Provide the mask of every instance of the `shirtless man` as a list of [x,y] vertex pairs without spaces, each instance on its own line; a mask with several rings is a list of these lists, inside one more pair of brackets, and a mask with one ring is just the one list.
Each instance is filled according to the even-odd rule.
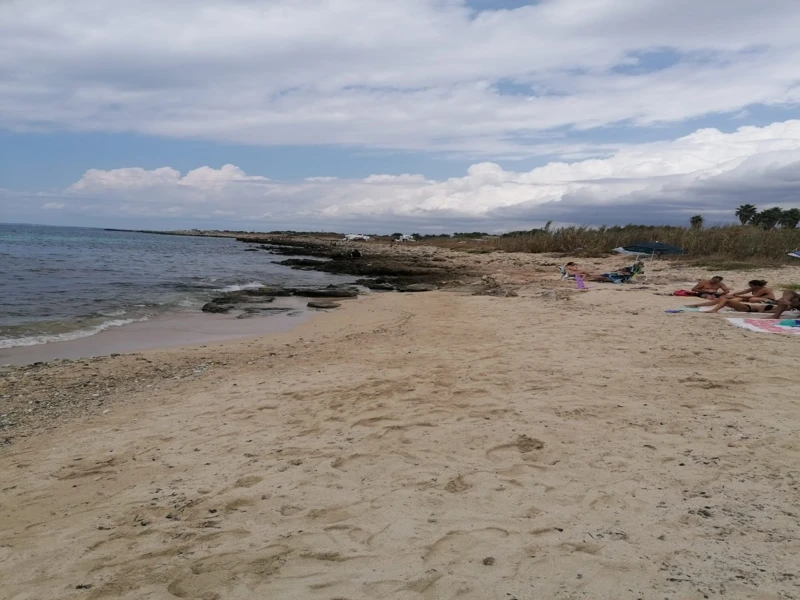
[[788,310],[800,310],[800,293],[790,290],[785,290],[780,300],[777,300],[776,305],[771,318],[778,319],[781,317],[782,313]]
[[730,293],[729,289],[723,282],[723,277],[719,276],[715,276],[708,280],[701,280],[690,290],[699,296],[707,299],[718,298]]

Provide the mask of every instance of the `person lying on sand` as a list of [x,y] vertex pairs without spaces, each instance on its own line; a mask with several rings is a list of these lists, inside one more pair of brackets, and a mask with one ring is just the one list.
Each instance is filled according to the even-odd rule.
[[800,310],[800,293],[790,290],[785,290],[780,300],[777,300],[773,313],[770,317],[777,319],[781,317],[782,313],[788,310]]
[[[752,280],[748,282],[748,288],[739,292],[726,295],[722,298],[737,300],[744,303],[757,303],[771,301],[775,301],[775,296],[772,290],[766,286],[766,280]],[[690,306],[694,308],[709,306],[715,306],[721,299],[715,298],[706,302]]]
[[582,278],[588,278],[592,276],[589,272],[581,269],[576,263],[571,261],[565,265],[565,269],[567,273],[570,277],[574,277],[579,274]]
[[701,280],[693,287],[691,291],[701,297],[709,299],[718,298],[731,293],[729,289],[723,282],[723,277],[719,276],[715,276],[708,280]]
[[721,298],[714,308],[709,313],[718,313],[723,307],[731,308],[737,312],[760,313],[767,313],[776,310],[776,305],[774,301],[767,300],[754,302],[744,302],[739,299],[727,298]]

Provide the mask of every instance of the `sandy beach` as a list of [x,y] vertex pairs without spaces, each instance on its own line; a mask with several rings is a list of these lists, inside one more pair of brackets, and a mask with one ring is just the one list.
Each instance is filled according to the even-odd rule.
[[[469,262],[500,288],[514,289],[515,297],[472,295],[479,280],[424,294],[372,294],[306,320],[290,331],[243,339],[4,370],[0,382],[3,409],[15,408],[17,426],[0,429],[0,554],[0,598],[18,600],[50,598],[190,599],[217,600],[261,598],[339,600],[478,599],[482,600],[743,598],[765,600],[800,598],[800,463],[797,336],[760,334],[731,326],[724,315],[663,312],[681,305],[680,299],[660,295],[709,272],[656,262],[643,285],[597,285],[583,294],[558,279],[554,257],[504,254],[469,254],[422,248],[395,248],[396,253],[429,252],[453,263]],[[800,282],[797,267],[773,271],[723,274],[737,289],[757,274],[773,282]],[[580,261],[600,267],[613,259]]]

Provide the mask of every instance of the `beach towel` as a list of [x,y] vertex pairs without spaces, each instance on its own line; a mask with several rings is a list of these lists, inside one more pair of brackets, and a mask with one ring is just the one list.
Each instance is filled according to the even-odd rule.
[[616,272],[604,273],[600,275],[608,279],[613,283],[616,284],[621,284],[626,283],[633,277],[633,273],[623,273],[614,271]]
[[[710,312],[714,308],[710,306],[706,307],[695,307],[683,306],[678,309],[665,310],[666,313],[670,313],[695,312]],[[731,309],[723,309],[723,311],[727,311]]]
[[677,296],[690,296],[695,297],[699,295],[697,293],[681,289],[680,290],[676,290],[672,295]]
[[754,331],[764,333],[772,333],[781,334],[800,335],[800,327],[783,325],[784,321],[791,321],[787,320],[778,321],[773,319],[756,319],[734,318],[727,319],[732,325]]

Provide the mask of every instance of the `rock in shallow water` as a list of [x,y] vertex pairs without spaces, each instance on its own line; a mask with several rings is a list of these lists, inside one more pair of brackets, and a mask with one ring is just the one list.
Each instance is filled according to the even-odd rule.
[[340,303],[329,301],[312,301],[307,304],[308,308],[325,309],[333,309],[338,308],[342,305]]
[[274,297],[257,294],[250,294],[248,289],[229,293],[214,299],[211,302],[215,304],[230,304],[250,302],[267,303],[274,301]]
[[224,314],[229,312],[235,307],[231,304],[221,304],[213,302],[209,302],[203,306],[201,310],[207,313],[211,313]]
[[254,306],[250,307],[245,307],[243,313],[237,316],[237,319],[244,319],[254,317],[288,313],[292,312],[293,309],[289,307],[273,307]]
[[360,284],[369,289],[375,291],[392,291],[396,289],[394,285],[390,283],[384,282],[371,281],[367,280],[366,281],[362,280]]
[[[273,297],[277,296],[284,297],[292,295],[292,291],[290,288],[286,288],[273,286],[262,286],[262,287],[244,290],[247,295],[252,296],[267,297],[271,296]],[[267,302],[271,300],[263,300]]]
[[438,290],[440,288],[434,284],[419,283],[403,286],[399,286],[396,291],[403,292],[425,292]]
[[350,298],[358,296],[358,288],[350,287],[328,286],[330,287],[322,288],[298,289],[294,290],[294,295],[303,297],[326,298]]
[[289,266],[298,269],[312,269],[326,264],[328,261],[324,260],[312,259],[286,259],[288,260],[280,261],[278,264],[285,266]]

